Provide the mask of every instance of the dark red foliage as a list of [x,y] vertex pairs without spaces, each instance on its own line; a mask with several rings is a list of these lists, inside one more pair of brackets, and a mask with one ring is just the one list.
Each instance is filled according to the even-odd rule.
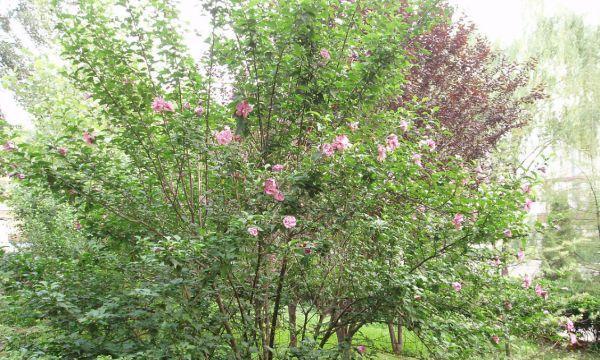
[[408,73],[402,96],[395,101],[393,107],[399,107],[417,100],[425,99],[426,108],[439,107],[438,112],[434,115],[453,135],[436,138],[440,150],[450,155],[457,154],[467,159],[480,158],[493,148],[500,138],[510,130],[521,127],[526,124],[530,116],[528,109],[537,100],[543,97],[541,86],[527,90],[530,72],[535,65],[535,61],[519,64],[508,60],[499,52],[492,50],[486,39],[476,33],[474,26],[462,20],[454,22],[440,23],[424,34],[413,40],[411,52],[414,65]]

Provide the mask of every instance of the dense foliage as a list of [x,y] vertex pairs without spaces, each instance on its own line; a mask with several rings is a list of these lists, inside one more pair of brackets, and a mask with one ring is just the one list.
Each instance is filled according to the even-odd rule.
[[7,340],[10,348],[25,357],[92,358],[103,356],[146,359],[175,358],[240,359],[373,357],[368,345],[352,342],[361,329],[372,324],[400,325],[417,335],[430,357],[463,359],[509,348],[511,336],[541,333],[555,340],[557,322],[541,310],[551,308],[547,283],[526,279],[524,284],[506,278],[506,268],[524,244],[528,230],[524,220],[532,202],[530,191],[533,175],[489,174],[460,156],[438,151],[438,142],[462,136],[446,126],[433,105],[417,101],[390,109],[388,104],[402,92],[408,71],[425,65],[414,62],[416,48],[404,46],[449,19],[434,0],[392,3],[373,1],[331,3],[327,1],[258,2],[235,1],[209,2],[206,8],[211,17],[210,51],[198,66],[188,54],[180,36],[173,7],[162,2],[82,1],[76,6],[59,2],[54,6],[65,64],[64,74],[42,66],[27,81],[11,80],[39,126],[32,135],[4,125],[1,137],[4,149],[1,165],[17,184],[10,198],[22,221],[22,233],[29,247],[2,259],[2,280],[6,285],[5,302],[18,313],[28,314],[17,321],[40,327],[29,342],[18,336]]

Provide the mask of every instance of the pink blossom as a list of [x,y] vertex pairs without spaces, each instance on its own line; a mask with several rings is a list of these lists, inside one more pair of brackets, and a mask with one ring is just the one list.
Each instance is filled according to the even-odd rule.
[[529,212],[531,210],[532,206],[533,202],[534,203],[531,199],[527,198],[529,199],[526,199],[525,203],[523,209],[524,207],[524,210]]
[[58,153],[62,156],[66,156],[68,151],[67,148],[63,147],[59,147],[61,148],[58,148]]
[[504,306],[505,310],[509,311],[512,310],[513,306],[511,302],[507,300],[505,301],[504,302]]
[[25,174],[21,173],[16,173],[15,176],[20,180],[24,180],[25,178]]
[[273,196],[275,200],[281,202],[285,200],[285,198],[284,194],[280,191],[279,191]]
[[152,107],[153,111],[157,113],[172,112],[174,111],[174,107],[172,103],[166,101],[161,97],[156,97],[152,103]]
[[350,141],[346,135],[338,135],[335,139],[332,145],[335,150],[342,151],[348,149],[351,145]]
[[430,151],[434,151],[436,147],[436,144],[434,140],[430,139],[427,139],[423,141],[423,144],[429,147]]
[[366,347],[363,345],[359,345],[357,348],[357,350],[361,355],[365,353],[366,351]]
[[403,119],[400,123],[399,127],[400,127],[403,132],[406,132],[408,130],[409,126],[408,122],[404,120]]
[[293,216],[288,216],[290,215],[283,217],[283,223],[284,227],[288,229],[292,228],[296,226],[296,218]]
[[259,229],[256,227],[249,227],[247,230],[248,233],[252,236],[257,237],[259,232]]
[[500,266],[501,262],[499,257],[495,257],[492,263],[493,263],[494,266]]
[[457,213],[454,217],[452,221],[452,222],[457,230],[459,230],[462,228],[462,224],[464,221],[464,215]]
[[313,252],[313,250],[311,246],[306,246],[304,249],[304,254],[309,255]]
[[531,190],[531,185],[527,183],[526,183],[521,186],[521,188],[522,192],[526,194],[529,194]]
[[189,102],[185,102],[183,105],[183,108],[187,110],[190,110],[191,106]]
[[249,104],[247,100],[244,100],[237,104],[236,108],[236,112],[235,114],[244,118],[244,119],[248,117],[249,113],[252,112],[253,108],[252,105]]
[[275,164],[277,165],[273,165],[271,169],[275,172],[279,172],[283,171],[284,167],[284,166],[280,164]]
[[570,332],[574,332],[575,330],[574,323],[569,319],[567,319],[565,326],[567,331]]
[[90,132],[85,131],[83,134],[83,139],[87,144],[91,145],[93,144],[95,140],[95,136],[94,135],[89,133]]
[[330,144],[326,143],[321,145],[321,152],[324,156],[329,157],[333,155],[334,153],[334,147]]
[[203,115],[204,110],[202,106],[199,106],[195,108],[194,113],[199,117]]
[[511,229],[508,229],[508,228],[504,230],[503,233],[505,237],[512,237],[512,233]]
[[377,160],[381,162],[382,162],[386,159],[387,155],[387,152],[386,147],[382,146],[384,145],[379,144],[378,147],[378,155]]
[[425,206],[421,204],[422,205],[417,206],[417,211],[422,214],[426,212],[426,208]]
[[523,286],[526,290],[527,289],[531,286],[532,281],[531,277],[527,274],[526,274],[523,279]]
[[215,136],[216,140],[219,145],[226,145],[233,141],[233,134],[229,127],[225,126],[223,130],[216,133]]
[[577,343],[577,338],[576,334],[572,333],[569,333],[570,344],[572,345],[576,345]]
[[519,249],[519,251],[517,253],[517,258],[519,261],[523,261],[525,257],[525,254],[523,249]]
[[460,292],[462,288],[462,286],[460,282],[453,282],[452,285],[453,289],[457,292]]
[[270,178],[264,181],[264,190],[265,194],[273,196],[275,195],[279,192],[276,180],[272,178]]
[[387,146],[387,150],[389,151],[393,151],[397,148],[399,147],[399,143],[398,136],[395,134],[389,134],[386,140]]
[[351,131],[353,132],[357,130],[358,130],[359,126],[359,123],[357,122],[353,122],[348,125]]
[[73,225],[75,230],[79,230],[77,231],[81,230],[82,226],[79,221],[75,221]]
[[328,60],[330,60],[331,56],[328,50],[324,48],[320,50],[320,55],[323,59]]
[[537,295],[544,298],[545,301],[548,297],[548,292],[542,288],[540,284],[536,284],[535,289],[535,291],[536,295]]
[[499,344],[500,340],[500,339],[497,335],[493,335],[491,338],[491,339],[495,344]]
[[420,167],[423,167],[421,160],[422,157],[421,154],[416,153],[412,155],[412,160],[414,163]]
[[13,141],[7,141],[3,146],[3,150],[6,151],[11,151],[16,150],[17,147]]

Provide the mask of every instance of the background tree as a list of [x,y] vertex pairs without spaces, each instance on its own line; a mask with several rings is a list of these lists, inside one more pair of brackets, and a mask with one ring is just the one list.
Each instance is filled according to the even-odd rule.
[[519,63],[509,59],[499,51],[492,49],[488,41],[476,31],[475,26],[463,18],[452,20],[452,9],[442,2],[438,10],[442,20],[429,30],[412,39],[410,50],[413,64],[408,71],[400,95],[393,106],[402,106],[414,102],[422,103],[427,109],[436,109],[435,116],[447,132],[438,132],[436,136],[440,150],[451,155],[460,155],[469,160],[483,157],[490,153],[498,141],[511,130],[522,127],[529,121],[533,104],[543,97],[541,87],[529,87],[530,73],[536,66],[535,61],[530,60],[524,63]]
[[[596,49],[600,43],[600,27],[585,24],[582,18],[573,14],[566,13],[551,17],[539,17],[535,19],[533,35],[514,47],[517,56],[535,56],[540,63],[534,74],[536,81],[543,81],[547,88],[548,98],[541,101],[531,129],[522,141],[525,152],[532,149],[525,144],[542,144],[546,147],[542,152],[549,157],[547,180],[542,195],[549,205],[550,218],[560,219],[557,224],[550,224],[550,229],[555,228],[554,234],[544,239],[543,254],[554,254],[548,259],[550,267],[561,256],[563,262],[577,262],[585,274],[598,274],[598,247],[600,243],[600,204],[598,194],[600,183],[598,172],[600,119],[598,115],[599,94],[596,90],[600,81],[600,71],[596,65],[600,59]],[[539,2],[532,2],[532,11],[539,11],[544,5]],[[564,248],[561,252],[549,251],[558,245],[557,240]],[[563,273],[565,277],[579,276],[576,271]]]

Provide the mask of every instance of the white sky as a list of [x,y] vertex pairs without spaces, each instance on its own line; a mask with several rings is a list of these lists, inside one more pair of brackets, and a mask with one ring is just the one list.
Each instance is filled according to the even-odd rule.
[[[450,3],[466,14],[468,18],[476,24],[479,30],[489,38],[492,42],[504,47],[508,46],[514,41],[521,37],[526,36],[532,25],[531,21],[535,21],[535,17],[528,12],[528,4],[531,0],[449,0]],[[600,0],[540,0],[540,11],[546,16],[551,16],[568,10],[582,16],[587,24],[594,25],[600,24]]]

